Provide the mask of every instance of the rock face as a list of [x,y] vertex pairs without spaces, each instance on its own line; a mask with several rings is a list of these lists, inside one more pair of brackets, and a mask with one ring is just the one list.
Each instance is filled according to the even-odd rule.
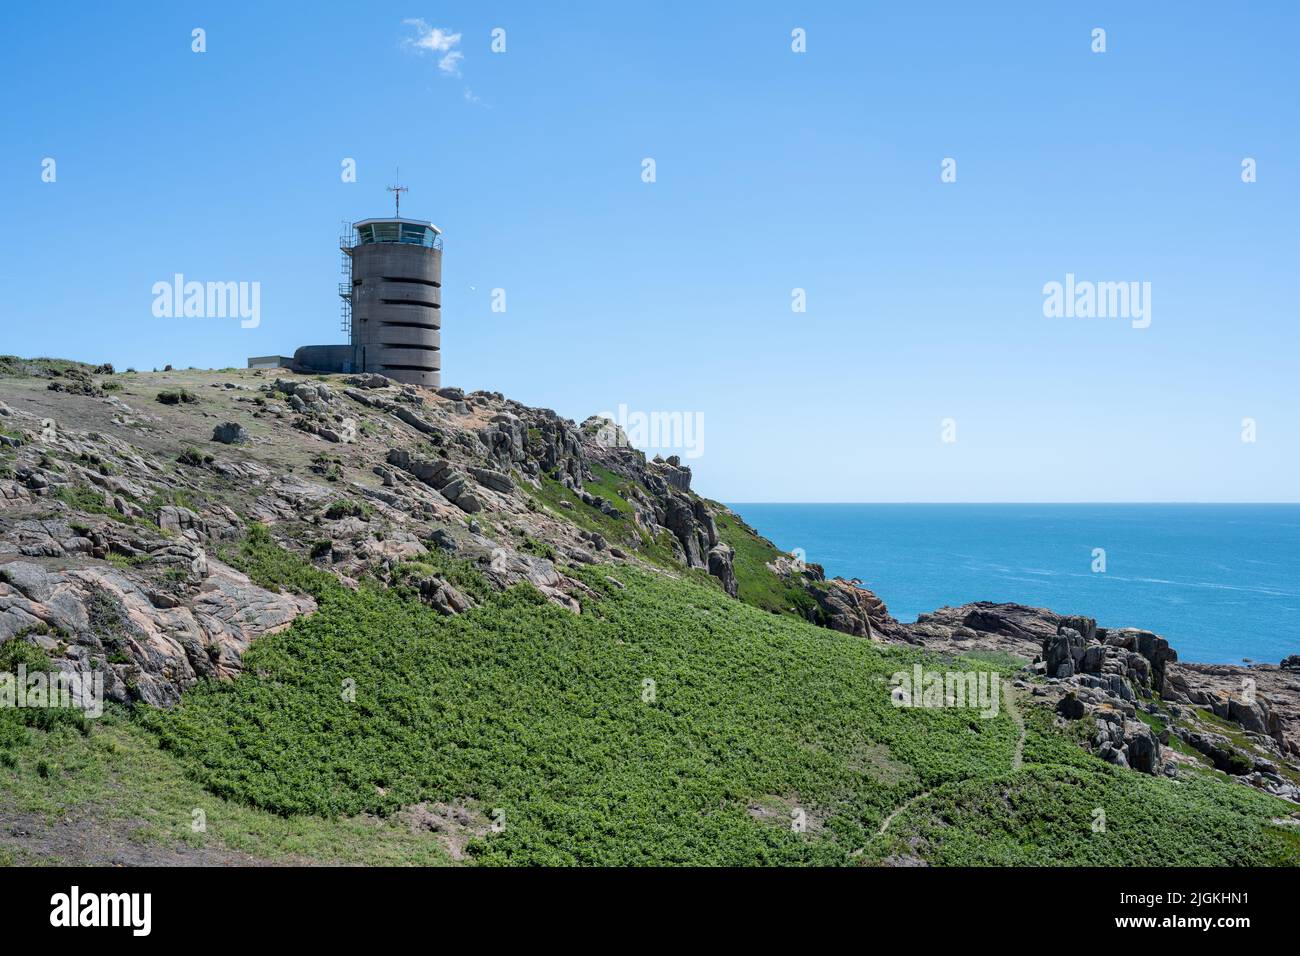
[[1041,653],[1043,639],[1056,634],[1063,617],[1049,610],[1016,604],[994,604],[987,601],[956,607],[945,607],[919,617],[908,630],[923,643],[952,641],[958,645],[969,645],[968,649],[999,650],[1029,659]]
[[663,509],[662,525],[672,532],[681,546],[688,567],[707,567],[707,555],[718,542],[716,527],[702,501],[671,495]]
[[255,637],[285,628],[299,616],[315,610],[310,598],[274,594],[252,583],[246,576],[210,558],[194,571],[202,583],[184,593],[154,589],[111,567],[50,571],[38,564],[19,560],[0,565],[0,643],[31,635],[50,655],[59,669],[89,675],[94,669],[104,674],[106,697],[118,701],[140,700],[165,707],[179,700],[180,692],[202,676],[231,677],[240,671],[243,654]]
[[733,567],[734,551],[728,544],[718,544],[711,548],[707,556],[709,573],[718,579],[726,593],[733,597],[737,596],[738,586]]
[[877,640],[914,642],[907,630],[890,615],[883,601],[856,581],[847,581],[841,578],[827,579],[821,565],[803,562],[791,556],[781,555],[768,564],[769,569],[783,581],[800,589],[812,603],[813,611],[805,616],[812,622],[851,635]]
[[906,631],[890,615],[883,601],[871,591],[839,578],[825,580],[825,589],[816,589],[812,592],[817,600],[829,626],[836,630],[874,639],[906,640]]
[[1047,676],[1063,680],[1072,678],[1081,686],[1100,689],[1127,700],[1135,700],[1135,689],[1147,697],[1164,689],[1167,665],[1176,659],[1176,654],[1164,639],[1149,632],[1132,629],[1109,630],[1097,627],[1095,620],[1075,617],[1061,620],[1056,634],[1043,638],[1042,659]]
[[998,650],[1024,658],[1028,675],[1044,679],[1033,693],[1051,702],[1060,718],[1071,722],[1093,717],[1097,730],[1085,743],[1099,756],[1118,765],[1153,774],[1175,772],[1177,764],[1197,761],[1195,757],[1247,784],[1299,803],[1296,757],[1300,757],[1300,682],[1286,666],[1256,665],[1245,667],[1183,663],[1163,637],[1137,628],[1100,628],[1094,619],[1014,604],[977,603],[924,614],[907,630],[926,646],[957,650]]
[[1167,669],[1164,696],[1170,701],[1208,711],[1221,720],[1240,725],[1246,733],[1272,740],[1289,759],[1300,758],[1300,682],[1292,671],[1280,666],[1260,664],[1243,667],[1186,663],[1181,662]]
[[671,456],[666,459],[656,458],[649,464],[652,471],[662,478],[668,486],[683,492],[690,492],[692,473],[690,468],[682,465],[678,456]]
[[[1161,773],[1164,767],[1161,744],[1146,723],[1138,719],[1139,696],[1150,697],[1148,671],[1132,662],[1096,653],[1102,645],[1086,644],[1082,654],[1075,654],[1077,672],[1072,672],[1070,661],[1062,663],[1058,672],[1063,685],[1073,687],[1058,706],[1058,712],[1068,719],[1076,720],[1091,715],[1095,720],[1096,730],[1091,739],[1091,745],[1099,756],[1119,765],[1152,774]],[[1079,634],[1063,627],[1071,633],[1059,635],[1066,641],[1046,642],[1058,648]],[[1066,698],[1073,698],[1073,703],[1066,704]],[[1049,673],[1052,664],[1046,660]],[[1070,644],[1072,655],[1076,649]]]
[[[732,597],[739,592],[732,549],[719,538],[712,506],[690,491],[690,470],[676,458],[650,460],[624,442],[609,446],[552,410],[529,408],[493,392],[428,391],[371,374],[332,378],[269,377],[260,372],[168,372],[162,376],[122,376],[109,396],[89,371],[74,376],[88,385],[59,394],[58,428],[48,434],[49,397],[45,379],[0,378],[0,414],[4,419],[0,458],[0,584],[0,642],[17,638],[47,645],[63,667],[105,666],[113,696],[167,704],[198,677],[237,674],[247,643],[310,610],[310,601],[265,592],[213,556],[256,521],[272,528],[277,541],[346,579],[403,577],[428,604],[447,614],[463,613],[482,599],[424,562],[435,552],[476,571],[494,589],[525,583],[575,613],[595,595],[565,568],[605,560],[704,569]],[[85,609],[121,606],[121,634],[106,638]],[[163,393],[186,401],[155,402]],[[229,456],[222,446],[245,446]]]
[[[1045,674],[1061,693],[1055,711],[1068,721],[1092,716],[1096,729],[1089,742],[1099,756],[1112,763],[1150,774],[1160,774],[1166,769],[1162,746],[1152,729],[1137,716],[1141,701],[1153,699],[1164,683],[1166,666],[1177,657],[1166,641],[1149,632],[1127,629],[1110,630],[1099,627],[1094,619],[1080,616],[1064,617],[1046,612],[1038,614],[1020,605],[1003,611],[996,605],[986,605],[962,618],[966,625],[986,627],[999,634],[1021,640],[1032,634],[1042,634],[1039,653],[1031,666],[1034,671]],[[1055,621],[1055,633],[1042,633]]]

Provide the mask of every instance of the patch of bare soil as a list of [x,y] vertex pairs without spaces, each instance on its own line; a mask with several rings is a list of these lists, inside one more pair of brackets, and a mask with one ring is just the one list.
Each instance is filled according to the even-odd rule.
[[244,866],[305,865],[311,861],[294,859],[272,861],[222,848],[179,845],[163,846],[146,842],[138,836],[143,822],[101,820],[84,814],[68,815],[52,822],[43,815],[0,808],[0,849],[11,855],[14,865],[133,866]]
[[487,835],[491,830],[491,821],[481,812],[462,804],[434,803],[423,802],[402,809],[395,814],[395,818],[409,826],[413,832],[432,832],[454,861],[464,861],[466,857],[466,847],[470,840]]

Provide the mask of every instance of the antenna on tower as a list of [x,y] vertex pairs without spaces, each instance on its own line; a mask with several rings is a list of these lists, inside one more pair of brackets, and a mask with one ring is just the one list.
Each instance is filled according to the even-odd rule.
[[403,192],[409,191],[408,188],[400,185],[400,166],[397,167],[396,184],[392,186],[387,187],[387,191],[394,192],[395,196],[395,218],[400,218],[400,197]]

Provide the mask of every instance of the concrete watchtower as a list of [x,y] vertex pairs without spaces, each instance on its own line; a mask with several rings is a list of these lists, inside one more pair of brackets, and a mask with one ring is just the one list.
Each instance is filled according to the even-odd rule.
[[442,257],[441,230],[431,223],[396,217],[354,222],[351,240],[341,246],[351,262],[350,281],[341,292],[351,307],[350,336],[354,363],[359,371],[379,372],[398,381],[435,388],[440,386],[441,271]]
[[440,360],[442,231],[432,223],[400,217],[400,197],[407,187],[392,186],[397,200],[394,217],[345,222],[340,242],[345,281],[340,284],[343,330],[349,334],[349,344],[301,346],[289,360],[281,356],[250,357],[249,368],[290,368],[302,374],[376,372],[405,383],[440,388]]

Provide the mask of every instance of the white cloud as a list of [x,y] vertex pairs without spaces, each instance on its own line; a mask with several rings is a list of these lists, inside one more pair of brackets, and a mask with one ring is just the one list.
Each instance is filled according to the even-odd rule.
[[454,76],[459,76],[459,63],[464,54],[458,49],[462,36],[459,32],[453,33],[446,29],[432,26],[422,19],[404,19],[403,24],[413,29],[413,35],[403,38],[403,47],[418,54],[440,54],[438,61],[438,70]]
[[463,54],[458,51],[452,51],[445,54],[439,61],[438,67],[441,71],[455,75],[459,75],[458,62],[463,58]]

